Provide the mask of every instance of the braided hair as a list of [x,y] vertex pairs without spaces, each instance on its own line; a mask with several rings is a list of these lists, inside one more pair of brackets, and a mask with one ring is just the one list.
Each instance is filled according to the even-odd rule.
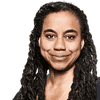
[[[51,13],[63,11],[69,11],[75,14],[78,18],[80,23],[81,33],[81,38],[85,40],[84,41],[85,43],[83,48],[79,57],[75,62],[76,66],[74,70],[74,74],[73,83],[71,87],[72,90],[70,91],[68,100],[96,100],[97,96],[96,79],[97,81],[97,72],[96,70],[97,58],[95,46],[93,42],[92,36],[90,32],[89,33],[89,28],[86,15],[85,16],[84,12],[74,5],[70,3],[62,2],[51,2],[42,6],[36,14],[36,16],[34,19],[34,27],[31,33],[30,38],[29,50],[27,62],[23,71],[23,75],[21,81],[21,86],[22,84],[20,91],[20,100],[36,100],[36,96],[38,95],[38,100],[45,100],[45,87],[47,79],[47,71],[49,67],[48,67],[49,65],[48,64],[42,56],[40,52],[39,43],[38,45],[38,40],[41,35],[42,28],[43,26],[43,22],[47,15]],[[75,91],[79,90],[78,91],[78,92]]]

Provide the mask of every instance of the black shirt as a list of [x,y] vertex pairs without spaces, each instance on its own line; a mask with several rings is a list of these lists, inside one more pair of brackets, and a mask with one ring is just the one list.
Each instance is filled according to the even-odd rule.
[[[100,76],[96,82],[97,84],[97,100],[100,100]],[[18,92],[14,98],[13,100],[20,100],[20,92]]]
[[100,76],[97,81],[97,100],[100,100]]

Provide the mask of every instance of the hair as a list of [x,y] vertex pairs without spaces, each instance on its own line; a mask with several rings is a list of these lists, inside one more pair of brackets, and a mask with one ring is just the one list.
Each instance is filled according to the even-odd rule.
[[[79,57],[75,62],[76,66],[74,70],[74,74],[73,83],[71,87],[72,90],[70,91],[68,100],[96,100],[97,96],[97,89],[96,85],[97,75],[96,66],[97,62],[97,58],[95,46],[93,41],[91,33],[89,32],[89,28],[86,15],[85,16],[84,12],[74,5],[70,3],[62,2],[51,2],[42,6],[36,14],[35,18],[34,19],[34,27],[30,35],[30,40],[28,57],[27,62],[23,71],[23,75],[21,81],[21,86],[22,84],[20,91],[20,100],[36,100],[36,95],[38,95],[38,100],[45,100],[45,87],[47,79],[47,71],[49,67],[47,66],[49,66],[47,62],[42,56],[40,52],[39,43],[38,45],[38,40],[41,35],[41,33],[43,25],[44,20],[48,14],[63,11],[69,11],[73,13],[78,17],[80,24],[81,34],[81,38],[85,40],[84,41],[85,43],[83,48]],[[75,91],[79,90],[78,91],[78,92]]]

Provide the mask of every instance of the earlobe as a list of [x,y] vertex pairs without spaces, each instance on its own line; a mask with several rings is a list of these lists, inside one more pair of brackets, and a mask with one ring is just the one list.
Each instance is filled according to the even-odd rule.
[[39,48],[40,46],[40,36],[38,40]]
[[81,51],[83,49],[84,45],[84,39],[82,39],[81,44]]

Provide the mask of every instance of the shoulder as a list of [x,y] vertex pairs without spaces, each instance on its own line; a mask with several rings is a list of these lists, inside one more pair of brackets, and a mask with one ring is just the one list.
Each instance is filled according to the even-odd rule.
[[20,100],[20,92],[18,92],[15,96],[13,100]]
[[100,77],[99,77],[96,82],[97,84],[97,100],[100,100]]
[[[21,100],[20,94],[22,93],[18,92],[13,99],[14,100]],[[38,100],[38,94],[36,97],[36,100]]]
[[99,77],[96,82],[97,84],[97,88],[100,88],[100,77]]

